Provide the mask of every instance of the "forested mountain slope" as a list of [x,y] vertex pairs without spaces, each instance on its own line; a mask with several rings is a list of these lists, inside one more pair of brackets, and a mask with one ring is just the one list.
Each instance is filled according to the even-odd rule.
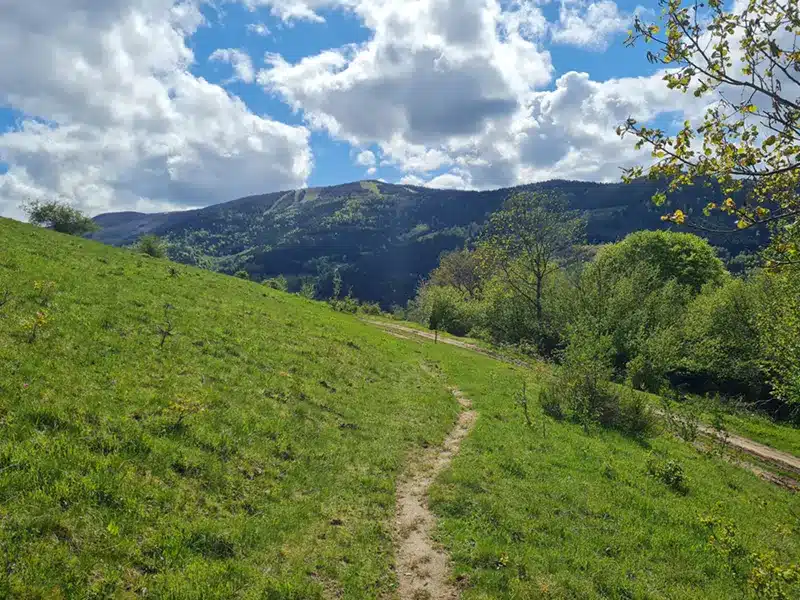
[[[231,273],[242,268],[256,279],[283,274],[290,279],[306,276],[317,276],[321,295],[327,294],[333,269],[340,268],[345,288],[361,299],[381,302],[384,306],[404,302],[413,296],[417,283],[435,267],[440,253],[460,247],[479,232],[488,215],[497,210],[512,193],[527,190],[547,190],[565,197],[571,208],[582,211],[587,219],[587,238],[592,244],[616,241],[632,231],[670,227],[660,220],[666,209],[654,206],[650,200],[655,188],[654,182],[640,181],[628,185],[570,181],[554,181],[489,191],[464,191],[389,184],[377,181],[362,181],[337,186],[286,191],[248,197],[198,210],[162,214],[116,213],[101,215],[94,220],[103,227],[93,238],[114,245],[129,245],[142,235],[151,232],[170,241],[170,258]],[[707,201],[720,199],[714,190],[697,186],[671,198],[671,207],[698,214]],[[752,232],[732,236],[714,235],[711,241],[732,256],[757,247],[766,236]]]

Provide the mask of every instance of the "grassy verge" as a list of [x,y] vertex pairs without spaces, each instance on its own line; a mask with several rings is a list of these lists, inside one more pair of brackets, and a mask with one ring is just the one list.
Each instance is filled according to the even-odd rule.
[[438,381],[420,367],[419,349],[319,305],[251,283],[142,256],[0,219],[0,303],[8,290],[10,299],[0,310],[0,597],[31,598],[320,598],[325,593],[348,598],[379,598],[394,587],[390,527],[396,477],[410,450],[440,441],[454,421],[458,406]]
[[[800,457],[800,428],[789,423],[778,422],[763,414],[724,404],[717,403],[713,406],[724,416],[724,426],[728,431]],[[485,341],[471,338],[453,336],[449,334],[440,332],[440,337],[471,343],[488,352],[495,352],[508,359],[522,361],[536,366],[537,373],[546,373],[551,367],[548,363],[536,361],[531,357],[515,351],[511,348],[499,348]],[[715,401],[709,400],[690,400],[683,406],[673,402],[672,406],[676,409],[687,408],[695,410],[699,418],[707,424],[713,423],[715,416],[711,408]],[[381,318],[388,324],[398,324],[421,331],[429,332],[429,330],[417,323]],[[661,405],[661,398],[652,394],[646,394],[650,402],[657,407]]]
[[[747,598],[747,577],[753,564],[745,558],[750,553],[773,554],[779,565],[798,561],[800,557],[800,506],[796,495],[763,481],[747,471],[695,450],[692,446],[663,435],[644,443],[599,429],[586,436],[580,426],[545,418],[533,405],[534,427],[526,427],[521,410],[512,400],[524,377],[535,399],[536,384],[529,372],[451,347],[425,345],[425,354],[471,397],[481,417],[451,468],[432,490],[432,506],[440,521],[439,536],[452,553],[457,577],[463,581],[465,599],[520,598]],[[688,479],[688,494],[676,492],[648,473],[647,464],[652,458],[678,461]],[[719,546],[708,543],[712,535],[724,536],[703,522],[704,517],[735,524],[736,557],[726,558]]]

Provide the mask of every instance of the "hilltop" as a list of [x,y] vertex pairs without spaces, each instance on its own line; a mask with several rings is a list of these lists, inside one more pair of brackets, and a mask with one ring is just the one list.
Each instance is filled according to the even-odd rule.
[[[666,432],[646,440],[546,417],[535,400],[548,369],[511,366],[451,345],[399,339],[327,306],[247,281],[0,219],[0,482],[0,597],[26,598],[323,599],[397,598],[398,543],[411,532],[392,527],[399,491],[417,456],[435,452],[464,415],[450,389],[456,385],[472,402],[474,429],[461,433],[460,450],[448,437],[451,463],[431,482],[429,503],[435,519],[424,527],[450,556],[447,580],[465,598],[740,597],[762,581],[779,586],[787,599],[797,587],[777,581],[775,573],[800,559],[796,495],[768,482],[702,442],[689,444]],[[778,432],[796,448],[797,430],[761,422],[761,432]],[[529,427],[517,400],[523,381],[530,396]],[[427,563],[422,556],[412,567],[422,573]],[[680,474],[679,492],[668,483]]]
[[[669,228],[661,219],[666,209],[654,206],[650,200],[656,188],[654,182],[638,181],[628,185],[570,181],[554,181],[488,191],[464,191],[389,184],[378,181],[363,181],[336,186],[285,191],[243,198],[197,210],[159,214],[115,213],[100,215],[95,220],[103,228],[92,238],[109,244],[129,245],[148,232],[169,240],[171,259],[230,273],[245,269],[256,280],[284,274],[295,289],[299,277],[317,277],[322,295],[329,295],[333,269],[339,268],[346,289],[351,289],[358,299],[380,302],[384,307],[404,303],[414,295],[418,283],[436,266],[441,253],[461,247],[478,233],[489,215],[497,210],[509,196],[519,191],[545,190],[565,196],[571,208],[587,216],[587,240],[595,245],[617,241],[635,230]],[[720,201],[714,190],[696,186],[670,198],[671,206],[697,215],[710,199]],[[756,231],[733,236],[715,235],[709,240],[729,256],[756,249],[762,241]]]

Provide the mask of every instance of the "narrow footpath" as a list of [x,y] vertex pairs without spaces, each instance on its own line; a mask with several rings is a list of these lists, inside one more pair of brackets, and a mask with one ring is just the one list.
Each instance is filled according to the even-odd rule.
[[[730,434],[727,439],[727,444],[734,449],[750,455],[764,462],[770,463],[783,470],[800,475],[800,457],[773,448],[738,435]],[[470,343],[448,337],[439,336],[437,341],[479,353],[504,362],[508,362],[522,366],[531,366],[521,361],[508,358]],[[405,337],[414,336],[430,340],[434,340],[434,334],[398,324],[374,320],[367,320],[371,324],[380,327],[391,334]],[[717,434],[709,427],[701,425],[700,430],[704,435],[712,437]]]
[[427,500],[429,487],[439,474],[449,466],[454,456],[458,453],[461,443],[471,430],[477,417],[470,400],[457,389],[451,390],[462,408],[456,424],[441,447],[431,448],[419,459],[413,462],[408,472],[398,484],[394,528],[396,567],[399,584],[399,597],[403,600],[458,600],[458,591],[451,579],[448,554],[431,539],[435,526],[435,519],[428,506]]

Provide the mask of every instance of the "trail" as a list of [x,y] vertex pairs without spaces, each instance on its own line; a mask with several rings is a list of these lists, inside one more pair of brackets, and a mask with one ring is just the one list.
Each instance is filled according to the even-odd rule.
[[[735,434],[729,434],[727,441],[728,446],[766,462],[770,463],[784,470],[800,474],[800,457],[784,452]],[[509,362],[522,366],[531,367],[531,365],[524,362],[508,358],[470,343],[448,337],[439,336],[439,342],[456,346],[479,353],[504,362]],[[368,323],[379,326],[389,333],[415,336],[433,340],[434,334],[397,324],[373,320],[367,320]],[[699,426],[700,431],[705,435],[713,437],[717,435],[712,428],[705,426]]]
[[458,591],[449,578],[449,563],[447,554],[435,544],[431,537],[436,521],[427,504],[427,492],[433,481],[450,463],[459,450],[461,443],[471,430],[478,415],[472,408],[471,401],[458,390],[452,390],[462,408],[456,425],[445,440],[442,447],[429,449],[419,461],[414,463],[408,474],[398,483],[394,531],[400,600],[458,600]]

